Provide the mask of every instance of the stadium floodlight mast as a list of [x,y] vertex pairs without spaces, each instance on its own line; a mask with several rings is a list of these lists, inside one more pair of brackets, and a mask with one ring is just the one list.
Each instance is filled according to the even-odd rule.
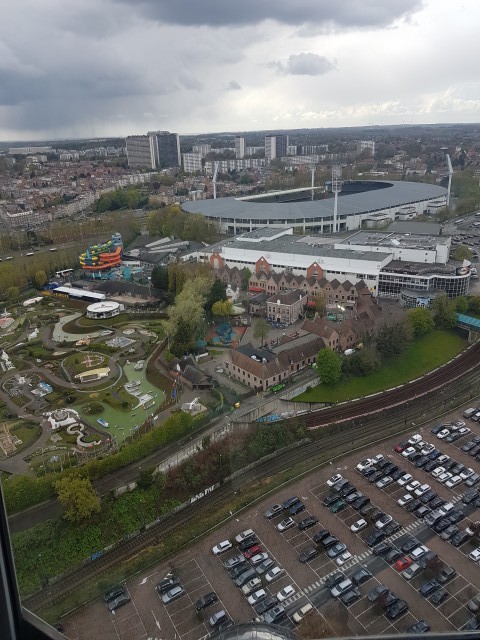
[[446,154],[446,158],[448,167],[448,182],[447,199],[446,203],[447,207],[449,206],[450,202],[450,198],[451,186],[453,171],[451,160],[449,154]]
[[216,184],[219,166],[219,162],[215,160],[214,165],[214,172],[212,180],[213,186],[213,199],[216,199]]
[[334,195],[334,203],[333,226],[333,233],[337,232],[338,196],[339,192],[341,191],[342,183],[342,170],[341,166],[337,165],[332,165],[332,192]]
[[316,164],[312,164],[310,165],[311,175],[311,199],[313,202],[314,198],[315,174],[316,168]]

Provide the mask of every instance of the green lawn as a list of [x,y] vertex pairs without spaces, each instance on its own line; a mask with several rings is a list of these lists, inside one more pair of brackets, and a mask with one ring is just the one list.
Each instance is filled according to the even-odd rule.
[[467,346],[467,341],[453,331],[435,331],[419,339],[415,340],[401,357],[369,376],[347,379],[332,387],[326,387],[321,384],[297,396],[294,400],[300,402],[332,402],[349,400],[381,391],[412,380],[443,364],[460,352]]

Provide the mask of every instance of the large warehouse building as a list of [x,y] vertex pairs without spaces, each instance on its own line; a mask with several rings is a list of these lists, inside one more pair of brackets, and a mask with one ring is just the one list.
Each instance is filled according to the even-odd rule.
[[[451,238],[447,236],[407,233],[358,232],[348,237],[335,240],[318,237],[293,235],[293,228],[281,228],[263,227],[220,242],[183,256],[183,260],[193,259],[210,264],[217,277],[221,277],[248,268],[256,279],[256,287],[260,284],[259,280],[270,274],[285,274],[298,277],[295,287],[301,287],[308,291],[316,288],[314,283],[347,284],[354,287],[359,284],[365,285],[372,296],[386,296],[400,298],[403,289],[421,292],[445,291],[451,298],[467,294],[471,275],[468,269],[459,264],[448,262]],[[275,290],[265,289],[273,294]]]
[[[309,233],[320,234],[333,232],[334,198],[326,198],[323,188],[313,187],[265,194],[240,198],[233,197],[184,202],[182,206],[186,212],[199,213],[209,220],[216,222],[223,233],[235,235],[266,226],[281,227],[294,227],[304,234]],[[413,182],[387,181],[356,181],[342,184],[342,190],[338,198],[337,229],[341,232],[357,230],[368,224],[370,219],[374,222],[379,219],[387,220],[409,219],[424,213],[436,213],[438,209],[446,205],[447,190],[440,186]]]

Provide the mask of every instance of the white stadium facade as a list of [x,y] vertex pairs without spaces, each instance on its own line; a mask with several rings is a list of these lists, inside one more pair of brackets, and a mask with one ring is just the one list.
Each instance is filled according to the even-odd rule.
[[[326,196],[323,187],[310,187],[236,198],[232,197],[185,202],[181,205],[186,212],[199,213],[208,220],[216,222],[223,233],[235,235],[267,226],[280,227],[292,227],[300,233],[324,234],[333,232],[335,198]],[[344,182],[338,198],[337,223],[337,232],[353,231],[364,227],[370,219],[374,221],[380,218],[389,221],[411,219],[418,215],[426,213],[435,213],[447,203],[447,189],[437,185],[403,181],[384,181],[367,180]]]

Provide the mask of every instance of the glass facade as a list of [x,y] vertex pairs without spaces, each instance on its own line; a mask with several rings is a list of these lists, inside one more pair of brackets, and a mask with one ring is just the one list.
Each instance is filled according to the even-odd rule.
[[414,289],[418,291],[444,291],[448,296],[453,298],[466,295],[468,293],[470,281],[470,274],[455,275],[454,273],[450,274],[430,274],[407,273],[380,271],[379,278],[379,290],[378,292],[380,296],[400,298],[400,292],[404,289]]

